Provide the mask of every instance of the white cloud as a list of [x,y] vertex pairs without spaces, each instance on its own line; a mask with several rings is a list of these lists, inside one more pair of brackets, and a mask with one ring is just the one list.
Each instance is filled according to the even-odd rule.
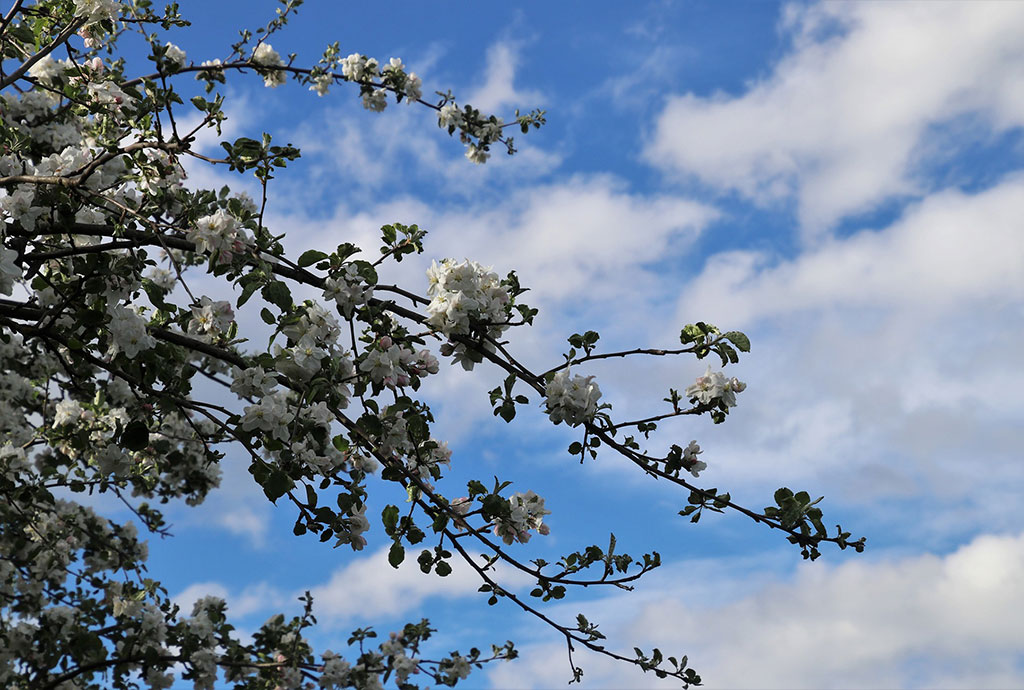
[[[188,612],[196,600],[204,596],[216,596],[226,600],[231,614],[240,617],[255,614],[265,615],[275,612],[293,610],[298,596],[308,588],[313,597],[315,614],[321,625],[329,629],[359,621],[403,616],[420,609],[428,599],[478,598],[477,589],[482,582],[476,572],[457,555],[449,561],[453,572],[446,577],[422,573],[415,560],[419,550],[414,547],[407,548],[405,561],[397,570],[388,563],[388,548],[384,547],[366,556],[351,559],[347,564],[334,570],[325,581],[317,585],[310,584],[293,592],[265,582],[253,582],[236,592],[217,582],[207,581],[191,584],[172,599]],[[507,588],[514,589],[527,583],[528,577],[499,563],[490,573]]]
[[906,309],[946,312],[969,303],[983,303],[991,307],[1024,298],[1024,240],[1019,221],[1024,213],[1024,177],[1017,175],[988,190],[971,195],[952,190],[936,194],[907,209],[898,221],[881,231],[865,230],[846,238],[831,240],[790,260],[771,265],[772,256],[752,251],[738,251],[712,256],[700,276],[691,283],[681,300],[680,313],[706,312],[737,327],[794,312],[848,308],[887,309],[898,306]]
[[[418,549],[411,547],[406,550],[406,561],[396,570],[387,563],[388,548],[380,549],[368,557],[356,560],[335,571],[327,582],[311,590],[320,622],[329,626],[344,624],[353,619],[399,616],[420,608],[427,599],[437,597],[448,599],[478,596],[476,591],[481,583],[479,576],[457,556],[449,562],[454,571],[445,578],[423,574],[416,563]],[[524,577],[500,568],[497,577],[511,587],[524,583]]]
[[[947,556],[919,555],[870,561],[864,556],[835,567],[821,561],[803,565],[791,579],[779,582],[753,573],[741,579],[729,574],[729,563],[720,561],[709,573],[706,563],[694,568],[686,562],[666,566],[657,583],[634,596],[610,597],[587,611],[609,637],[643,647],[659,646],[666,654],[687,654],[708,688],[917,688],[1020,687],[1024,682],[1019,642],[1024,634],[1024,620],[1016,613],[1024,608],[1024,591],[1017,585],[1024,574],[1024,536],[983,535]],[[565,643],[523,648],[520,661],[491,672],[492,687],[551,687],[566,681]],[[584,667],[586,688],[676,687],[624,665],[604,661],[591,654],[577,654],[577,662]],[[716,590],[719,577],[733,596],[724,601],[717,597],[704,599],[704,589]]]
[[231,591],[219,582],[207,581],[192,584],[171,599],[187,614],[191,614],[194,603],[203,597],[212,596],[226,600],[230,616],[238,618],[259,613],[266,613],[272,611],[287,611],[294,608],[295,596],[290,596],[283,592],[264,583],[248,585],[237,593]]
[[511,41],[498,41],[488,49],[486,73],[484,83],[467,94],[466,102],[483,111],[498,113],[504,107],[517,107],[527,111],[543,105],[543,97],[538,91],[517,89],[515,85],[515,73],[519,63],[519,44]]
[[669,99],[645,152],[649,160],[667,169],[694,176],[715,187],[734,190],[763,201],[797,195],[802,222],[813,232],[849,214],[870,210],[882,201],[927,191],[926,175],[915,168],[929,129],[963,116],[976,116],[974,124],[994,133],[1024,126],[1024,97],[1019,86],[1024,76],[1024,55],[1019,38],[1024,29],[1024,6],[1017,3],[977,2],[971,3],[828,3],[788,6],[782,28],[794,46],[768,77],[755,81],[739,96],[720,94],[705,98],[689,93]]

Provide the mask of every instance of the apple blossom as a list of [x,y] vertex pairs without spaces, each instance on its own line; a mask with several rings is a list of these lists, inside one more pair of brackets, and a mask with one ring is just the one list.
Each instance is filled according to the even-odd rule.
[[546,410],[552,422],[557,424],[563,421],[570,426],[577,426],[582,423],[592,421],[598,409],[597,402],[601,396],[601,391],[593,376],[574,375],[570,378],[570,370],[566,368],[555,373],[547,384],[545,391]]
[[[252,61],[258,65],[270,68],[284,66],[284,62],[278,53],[273,49],[269,43],[262,42],[257,45],[252,54]],[[287,79],[287,75],[284,70],[276,69],[268,69],[263,72],[263,77],[265,86],[272,88],[279,86],[285,83]]]

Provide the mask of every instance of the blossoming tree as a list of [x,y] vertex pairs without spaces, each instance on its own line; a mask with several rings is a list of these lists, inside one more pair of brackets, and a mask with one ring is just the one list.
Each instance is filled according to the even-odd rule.
[[[483,164],[496,148],[515,153],[510,126],[525,132],[544,123],[540,110],[508,122],[458,102],[450,92],[425,98],[420,79],[395,57],[385,62],[330,46],[312,66],[278,55],[270,41],[301,3],[285,0],[271,23],[242,35],[225,59],[197,62],[162,37],[168,28],[188,25],[173,5],[158,13],[147,0],[15,0],[0,20],[0,617],[0,685],[6,688],[169,687],[177,676],[203,689],[222,681],[238,688],[358,687],[454,685],[480,665],[516,656],[512,642],[425,659],[419,649],[433,631],[428,622],[411,623],[379,644],[370,629],[355,631],[344,654],[313,649],[303,634],[314,622],[311,598],[300,617],[274,616],[244,641],[233,631],[225,601],[209,596],[182,612],[144,569],[148,548],[138,531],[164,532],[160,505],[174,500],[196,505],[219,484],[219,463],[229,446],[248,457],[251,476],[268,498],[295,515],[294,533],[360,551],[372,519],[382,525],[392,567],[400,566],[412,546],[424,577],[446,577],[457,558],[474,570],[489,602],[520,608],[565,637],[573,679],[582,677],[572,652],[584,648],[688,685],[701,681],[684,657],[622,652],[581,614],[575,621],[554,621],[538,606],[580,586],[625,587],[660,564],[657,552],[637,558],[593,545],[565,555],[558,562],[524,561],[512,546],[548,532],[546,501],[532,491],[509,493],[507,481],[450,488],[442,473],[457,458],[431,431],[433,415],[416,393],[443,369],[439,357],[503,382],[489,393],[495,415],[510,423],[534,395],[553,424],[565,423],[581,434],[567,451],[583,460],[600,452],[616,453],[643,473],[678,485],[686,504],[680,513],[696,522],[704,511],[737,511],[781,533],[813,560],[824,542],[861,551],[864,542],[827,529],[809,494],[780,488],[771,507],[755,511],[690,481],[707,468],[697,442],[648,450],[649,435],[663,419],[706,414],[721,423],[745,385],[712,368],[682,393],[669,391],[669,411],[635,421],[615,419],[587,365],[599,359],[673,355],[720,358],[723,368],[750,348],[746,336],[699,323],[683,327],[678,348],[601,352],[595,331],[570,336],[568,353],[548,371],[530,371],[513,357],[510,330],[530,326],[535,315],[514,272],[503,278],[473,261],[435,260],[422,285],[401,287],[380,280],[388,264],[425,249],[425,232],[414,225],[385,225],[376,259],[352,244],[290,257],[263,215],[271,180],[300,151],[272,144],[270,136],[223,141],[224,157],[215,160],[195,150],[195,135],[224,121],[222,82],[254,73],[270,88],[294,79],[322,97],[337,87],[356,90],[367,110],[383,111],[391,100],[415,104],[463,143],[469,161]],[[189,187],[184,181],[185,162],[254,173],[263,198]],[[366,515],[368,474],[403,487],[410,507],[386,506],[379,517]],[[235,310],[255,304],[274,337],[267,349],[255,348],[240,332]],[[137,31],[149,46],[152,72],[135,74],[117,52],[118,39]],[[120,524],[75,500],[81,493],[114,495],[135,517]],[[532,578],[537,586],[522,595],[505,586],[492,567],[497,561]],[[189,280],[201,273],[221,291],[199,295]],[[293,300],[295,286],[315,290],[320,300]]]

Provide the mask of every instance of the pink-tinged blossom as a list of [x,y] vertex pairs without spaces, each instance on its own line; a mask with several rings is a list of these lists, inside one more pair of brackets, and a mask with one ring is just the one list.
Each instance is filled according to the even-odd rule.
[[697,455],[703,452],[695,440],[692,440],[683,451],[682,457],[684,469],[688,471],[695,477],[699,477],[699,473],[707,468],[707,464],[697,459]]
[[503,540],[505,544],[510,545],[514,542],[527,543],[531,537],[530,530],[535,530],[540,534],[545,535],[549,533],[549,527],[543,523],[543,517],[551,512],[544,508],[544,499],[531,490],[525,493],[518,492],[509,497],[510,514],[509,518],[499,518],[495,520],[494,534]]
[[721,371],[712,372],[709,364],[705,374],[697,378],[695,383],[685,389],[685,395],[692,399],[696,399],[700,404],[711,404],[718,400],[724,402],[727,407],[733,407],[737,404],[735,394],[744,391],[747,385],[734,377],[728,380]]
[[221,335],[227,331],[234,319],[234,313],[229,301],[214,301],[204,295],[198,304],[191,307],[192,315],[188,327],[189,332],[214,337]]
[[[395,388],[399,379],[404,373],[401,368],[402,350],[397,344],[392,344],[387,349],[371,349],[359,366],[359,370],[368,374],[374,383],[386,385],[391,388]],[[409,376],[405,375],[406,381]]]
[[218,209],[215,213],[198,219],[194,227],[187,232],[187,238],[196,243],[198,250],[212,252],[220,252],[220,263],[230,262],[234,253],[239,253],[245,250],[251,241],[237,220],[223,209]]

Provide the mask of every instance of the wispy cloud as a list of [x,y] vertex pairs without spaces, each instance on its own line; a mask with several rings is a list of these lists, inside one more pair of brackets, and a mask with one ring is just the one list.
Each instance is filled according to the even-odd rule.
[[847,215],[870,210],[884,200],[916,195],[930,189],[929,172],[918,167],[917,153],[930,127],[949,123],[966,113],[980,116],[968,123],[998,133],[1024,125],[1024,97],[1019,86],[1024,76],[1024,54],[1018,39],[1024,29],[1024,6],[1015,3],[981,2],[977,3],[826,3],[789,6],[782,27],[793,47],[766,78],[752,83],[744,95],[703,98],[689,93],[672,98],[659,117],[646,150],[647,159],[667,170],[691,176],[722,190],[733,190],[762,201],[796,197],[802,222],[812,234]]
[[[362,557],[354,558],[332,572],[321,583],[309,583],[301,590],[289,590],[258,580],[249,583],[236,590],[219,582],[207,581],[191,584],[172,598],[185,610],[190,610],[193,603],[202,596],[211,595],[225,599],[231,612],[238,616],[259,616],[281,611],[292,611],[298,596],[308,589],[313,596],[315,613],[321,625],[329,629],[380,619],[399,617],[418,610],[429,600],[437,598],[443,599],[476,598],[480,579],[473,569],[457,557],[451,561],[452,573],[446,577],[422,574],[415,560],[416,551],[408,551],[406,561],[397,570],[388,563],[388,548],[384,547]],[[498,564],[495,571],[505,586],[513,589],[526,583],[526,577]]]
[[516,73],[519,62],[520,43],[510,40],[502,40],[493,44],[489,49],[487,55],[487,64],[483,83],[468,93],[467,102],[484,111],[497,112],[502,108],[517,107],[529,109],[535,107],[543,107],[545,97],[537,91],[515,87]]

